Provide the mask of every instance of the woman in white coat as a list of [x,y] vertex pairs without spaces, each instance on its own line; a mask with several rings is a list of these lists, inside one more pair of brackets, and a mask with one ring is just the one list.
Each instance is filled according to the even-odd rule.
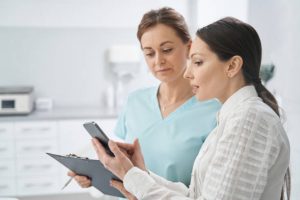
[[105,153],[102,146],[93,138],[93,144],[100,160],[106,167],[121,179],[123,183],[112,181],[112,185],[123,191],[127,190],[127,197],[131,199],[167,199],[230,200],[234,199],[255,200],[278,200],[284,198],[283,189],[286,185],[289,200],[289,175],[288,170],[290,154],[289,143],[287,136],[282,126],[276,101],[272,94],[262,85],[259,75],[262,52],[259,36],[253,27],[234,18],[227,17],[198,30],[190,51],[190,64],[185,73],[185,78],[189,79],[198,100],[205,100],[213,98],[217,98],[223,105],[217,117],[217,126],[209,135],[199,152],[194,164],[189,188],[180,183],[170,182],[148,171],[144,163],[138,140],[133,144],[116,143],[111,140],[109,144],[116,157],[111,157]]

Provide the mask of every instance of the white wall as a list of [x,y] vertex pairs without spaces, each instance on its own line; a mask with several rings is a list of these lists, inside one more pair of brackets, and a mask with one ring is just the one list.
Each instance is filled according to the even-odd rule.
[[119,28],[126,27],[136,28],[143,14],[150,9],[155,9],[164,6],[171,6],[187,17],[188,17],[188,1],[174,0],[152,0],[150,1],[134,0],[84,0],[6,0],[0,0],[0,26],[27,26],[50,27],[103,27],[110,28],[115,27]]
[[[106,58],[107,49],[112,45],[119,44],[139,45],[136,36],[137,26],[144,12],[164,6],[174,7],[188,19],[190,15],[188,1],[176,0],[125,0],[25,0],[0,0],[0,85],[34,85],[36,97],[48,97],[53,98],[56,107],[76,106],[100,106],[104,104],[106,88],[115,82],[109,68]],[[145,86],[156,82],[147,74],[145,63],[141,63],[142,72],[132,84],[134,88]]]
[[199,0],[198,3],[197,7],[198,11],[198,26],[200,26],[201,27],[220,19],[221,18],[229,16],[235,17],[239,19],[247,22],[248,20],[248,0],[225,0],[227,1],[221,0]]
[[298,60],[300,56],[300,15],[299,10],[300,6],[300,2],[296,0],[263,0],[251,0],[249,3],[249,21],[256,29],[261,37],[263,49],[263,62],[268,63],[273,62],[276,68],[275,75],[268,85],[268,87],[272,92],[276,91],[277,95],[281,96],[282,102],[282,106],[286,113],[286,121],[285,126],[290,140],[291,150],[291,157],[292,187],[292,199],[300,199],[300,155],[299,157],[300,151],[299,144],[300,138],[298,125],[300,120],[300,92],[299,88],[300,82],[300,73],[299,62]]

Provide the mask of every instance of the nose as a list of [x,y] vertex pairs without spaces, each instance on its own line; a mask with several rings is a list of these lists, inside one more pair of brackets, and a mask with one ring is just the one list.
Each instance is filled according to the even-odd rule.
[[157,66],[161,66],[161,65],[165,64],[166,60],[165,62],[165,59],[162,54],[158,53],[157,52],[155,59],[155,63]]
[[183,77],[186,79],[192,80],[194,77],[191,71],[192,70],[189,64],[188,64],[184,73]]

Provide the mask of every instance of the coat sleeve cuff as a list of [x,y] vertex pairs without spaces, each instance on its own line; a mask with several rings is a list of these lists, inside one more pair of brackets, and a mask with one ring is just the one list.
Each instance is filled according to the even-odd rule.
[[123,182],[125,189],[129,192],[135,196],[139,199],[141,199],[146,195],[149,190],[155,183],[154,179],[146,172],[136,167],[133,167],[128,171],[124,177]]

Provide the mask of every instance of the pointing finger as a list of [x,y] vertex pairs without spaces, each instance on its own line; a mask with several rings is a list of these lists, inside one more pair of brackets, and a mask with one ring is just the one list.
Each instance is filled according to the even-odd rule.
[[110,140],[109,139],[109,144],[108,142],[109,147],[116,157],[120,157],[119,158],[124,156],[124,155],[121,151],[120,149],[114,141]]
[[92,141],[93,146],[95,150],[99,160],[103,163],[103,159],[104,160],[106,155],[107,155],[105,150],[101,143],[95,138],[93,138]]

